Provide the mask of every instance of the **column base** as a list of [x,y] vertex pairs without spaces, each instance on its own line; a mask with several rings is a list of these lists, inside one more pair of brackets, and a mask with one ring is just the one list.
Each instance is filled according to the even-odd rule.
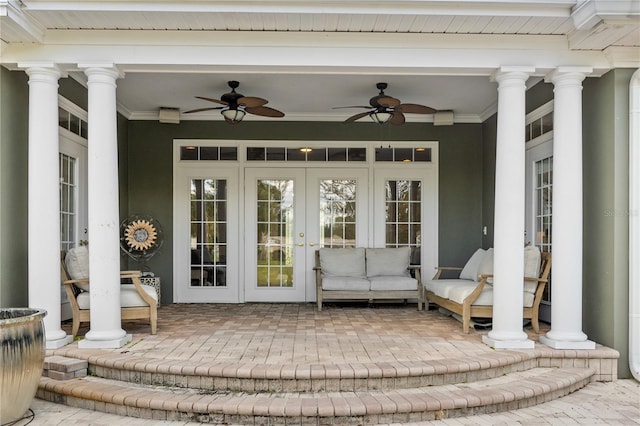
[[582,349],[593,350],[596,346],[595,342],[589,340],[579,341],[567,341],[551,339],[545,336],[540,336],[539,339],[540,342],[554,349],[571,349],[575,350],[578,349]]
[[519,340],[500,340],[494,339],[488,336],[483,336],[482,339],[483,343],[495,349],[535,349],[535,342],[531,340],[527,339]]
[[65,334],[65,337],[58,339],[50,340],[46,340],[45,345],[45,349],[49,350],[50,349],[58,349],[68,344],[73,342],[73,336]]
[[132,341],[132,334],[127,334],[122,337],[117,339],[105,340],[95,340],[83,339],[78,342],[78,348],[83,349],[117,349],[122,347],[126,344]]

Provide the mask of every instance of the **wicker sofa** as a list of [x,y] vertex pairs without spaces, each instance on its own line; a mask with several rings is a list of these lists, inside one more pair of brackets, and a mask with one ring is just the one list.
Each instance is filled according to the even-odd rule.
[[410,247],[404,247],[400,248],[323,248],[316,251],[316,265],[314,269],[316,273],[317,307],[320,312],[324,300],[367,300],[371,302],[375,300],[416,299],[418,304],[418,310],[422,309],[420,265],[410,265]]

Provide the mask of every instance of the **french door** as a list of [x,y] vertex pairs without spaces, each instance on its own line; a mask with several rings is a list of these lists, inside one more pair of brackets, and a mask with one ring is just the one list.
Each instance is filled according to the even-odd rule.
[[174,269],[174,278],[181,284],[176,286],[175,301],[179,303],[196,303],[212,302],[235,303],[239,302],[239,241],[238,226],[239,222],[238,197],[239,185],[237,168],[192,167],[188,169],[177,169],[174,178],[174,185],[179,188],[174,199],[174,213],[177,219],[174,223],[176,239],[174,243],[174,257],[176,264],[186,266]]
[[367,212],[368,202],[367,169],[289,168],[246,168],[245,173],[245,301],[302,302],[313,300],[315,281],[313,270],[315,251],[321,247],[344,247],[367,246],[368,230]]

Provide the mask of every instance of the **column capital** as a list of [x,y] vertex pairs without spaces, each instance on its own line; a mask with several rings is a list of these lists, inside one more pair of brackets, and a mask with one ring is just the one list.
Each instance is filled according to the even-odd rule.
[[32,63],[19,63],[17,67],[25,69],[25,73],[30,77],[30,80],[37,76],[37,78],[43,79],[56,80],[56,81],[61,77],[66,77],[66,73],[63,73],[59,67],[53,63],[36,62]]
[[577,82],[581,82],[585,79],[587,75],[593,72],[593,67],[577,66],[562,66],[556,68],[545,76],[545,82],[555,84],[560,81],[573,80]]
[[111,63],[79,63],[78,68],[84,69],[84,73],[89,77],[93,75],[98,75],[109,76],[114,79],[123,78],[124,74],[115,64]]
[[502,66],[494,71],[491,76],[491,81],[495,81],[499,83],[507,79],[521,79],[523,82],[527,80],[531,74],[535,72],[535,67],[527,66]]

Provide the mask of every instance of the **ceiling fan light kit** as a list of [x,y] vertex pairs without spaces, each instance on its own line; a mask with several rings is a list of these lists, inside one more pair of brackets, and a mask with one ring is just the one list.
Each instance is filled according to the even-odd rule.
[[224,109],[220,112],[224,117],[226,121],[233,123],[237,123],[241,121],[247,113],[242,109],[238,108],[239,109]]

